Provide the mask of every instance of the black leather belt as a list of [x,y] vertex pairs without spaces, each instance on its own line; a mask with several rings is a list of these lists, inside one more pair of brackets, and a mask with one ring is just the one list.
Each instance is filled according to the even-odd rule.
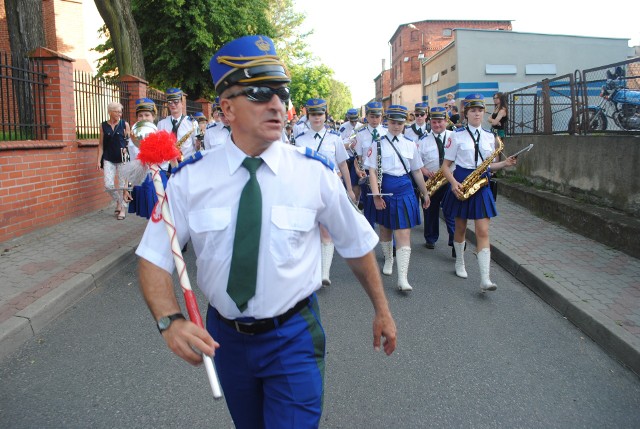
[[273,318],[260,319],[250,322],[241,322],[234,320],[226,319],[217,312],[217,318],[240,333],[250,335],[260,334],[272,330],[277,326],[281,325],[309,304],[310,300],[308,297],[299,302],[293,307],[286,312]]

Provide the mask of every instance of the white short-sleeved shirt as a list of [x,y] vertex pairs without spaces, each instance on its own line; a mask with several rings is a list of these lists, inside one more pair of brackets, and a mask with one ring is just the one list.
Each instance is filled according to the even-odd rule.
[[[338,170],[338,164],[345,161],[349,158],[347,154],[339,134],[337,132],[324,129],[317,133],[311,129],[296,138],[295,141],[296,146],[303,147],[308,147],[314,150],[317,150],[333,163],[337,172]],[[314,136],[318,134],[318,139]]]
[[427,125],[426,123],[421,126],[414,123],[410,126],[405,128],[404,135],[408,138],[415,142],[417,142],[420,137],[426,135],[428,132]]
[[[368,125],[357,132],[356,136],[356,140],[355,151],[358,156],[362,157],[366,157],[369,149],[371,147],[373,140],[373,128]],[[387,135],[388,130],[385,126],[380,125],[376,128],[381,139],[386,133]]]
[[482,157],[478,155],[477,164],[475,160],[475,143],[468,130],[474,135],[476,130],[472,125],[467,128],[460,128],[452,132],[450,136],[445,143],[445,159],[455,162],[457,167],[469,169],[474,169],[483,162],[483,158],[485,159],[492,154],[495,149],[495,135],[489,131],[479,128],[478,129],[480,137],[479,142],[479,147]]
[[[430,133],[425,135],[417,141],[418,150],[425,168],[431,172],[435,173],[440,167],[439,153],[436,140],[436,135],[432,130]],[[453,132],[444,130],[440,135],[441,140],[445,146],[448,139]]]
[[310,129],[310,124],[309,124],[307,116],[302,116],[299,120],[294,126],[293,128],[293,132],[294,138],[298,136],[300,134]]
[[[182,144],[180,147],[181,152],[184,158],[191,157],[195,152],[195,147],[197,128]],[[192,131],[197,125],[192,121],[190,117],[183,115],[177,131],[177,139],[178,141],[186,134]],[[165,130],[171,132],[173,126],[171,121],[172,117],[169,116],[159,121],[157,125],[157,130]],[[180,121],[179,117],[177,121]]]
[[[232,142],[204,152],[202,160],[185,166],[171,177],[166,191],[180,246],[191,240],[197,260],[197,283],[213,306],[226,318],[233,319],[246,316],[264,318],[280,315],[321,287],[320,223],[328,229],[339,254],[346,258],[362,257],[376,246],[378,238],[364,217],[352,206],[337,175],[321,162],[303,155],[306,149],[281,144],[277,140],[260,156],[264,161],[256,172],[262,194],[262,217],[256,291],[245,312],[241,314],[226,291],[232,253],[240,194],[249,178],[249,173],[241,164],[246,155]],[[174,264],[164,221],[154,222],[152,217],[135,254],[171,273],[174,269]]]
[[225,128],[223,123],[221,122],[213,125],[210,125],[206,128],[203,141],[204,147],[206,150],[215,148],[217,146],[224,144],[228,139],[231,133],[231,128]]
[[356,124],[352,125],[350,121],[348,121],[341,126],[339,130],[340,135],[343,141],[343,142],[348,139],[352,135],[354,130],[359,128],[363,126],[360,122],[356,122]]
[[[382,156],[381,160],[383,173],[395,176],[402,176],[407,174],[404,165],[410,172],[420,169],[423,165],[422,161],[418,153],[415,143],[401,134],[397,136],[397,141],[392,134],[386,134],[381,140],[381,148]],[[377,160],[377,144],[372,144],[365,155],[364,167],[378,169]],[[391,145],[392,140],[394,145],[404,160],[401,161],[397,153]]]

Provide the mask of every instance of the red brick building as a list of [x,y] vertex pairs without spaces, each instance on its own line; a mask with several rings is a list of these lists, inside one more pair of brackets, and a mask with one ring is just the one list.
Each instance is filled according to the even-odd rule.
[[380,93],[378,93],[379,87],[376,79],[376,100],[389,99],[389,104],[401,104],[411,107],[416,103],[422,101],[421,80],[421,61],[430,57],[453,41],[453,31],[458,28],[512,31],[511,21],[500,20],[492,21],[425,20],[412,23],[400,25],[389,41],[391,48],[390,87],[388,93],[384,91],[386,85],[380,84]]

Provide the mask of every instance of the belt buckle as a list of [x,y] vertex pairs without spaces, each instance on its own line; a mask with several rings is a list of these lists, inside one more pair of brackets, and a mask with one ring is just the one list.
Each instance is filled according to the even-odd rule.
[[236,331],[245,335],[254,335],[254,333],[244,331],[242,328],[244,326],[249,326],[252,324],[240,324],[237,320],[233,320]]

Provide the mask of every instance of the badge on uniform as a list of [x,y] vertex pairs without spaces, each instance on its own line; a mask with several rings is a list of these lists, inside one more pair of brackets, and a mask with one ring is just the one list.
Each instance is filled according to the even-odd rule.
[[163,217],[162,216],[162,211],[161,206],[162,200],[158,200],[155,205],[152,211],[151,215],[151,219],[153,223],[157,223],[161,221],[162,221]]
[[445,148],[449,148],[451,146],[452,142],[452,140],[450,136],[447,140],[447,145],[446,143]]
[[370,157],[372,153],[372,148],[370,147],[367,154],[367,157]]

